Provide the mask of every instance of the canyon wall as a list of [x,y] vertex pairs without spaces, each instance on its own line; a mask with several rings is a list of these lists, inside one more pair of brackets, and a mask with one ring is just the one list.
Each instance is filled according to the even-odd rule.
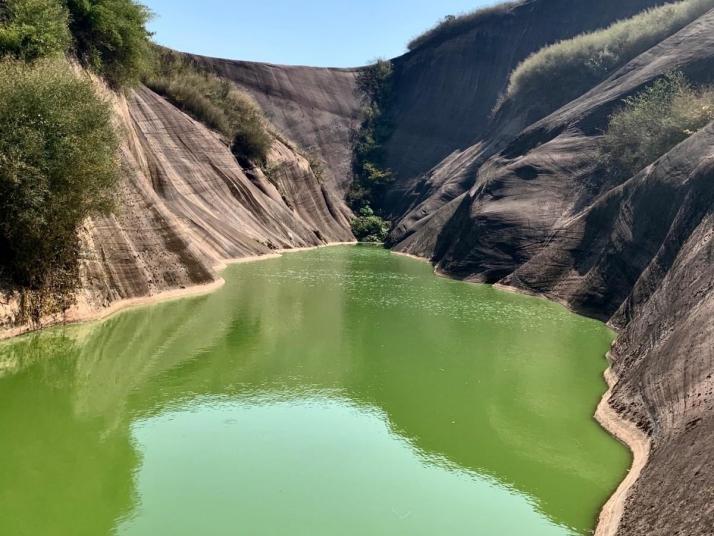
[[439,271],[471,281],[496,283],[558,300],[578,312],[609,321],[621,332],[612,352],[613,369],[619,379],[609,403],[651,438],[651,456],[627,499],[618,535],[707,535],[714,523],[714,466],[711,443],[714,432],[714,156],[714,124],[705,127],[633,177],[616,180],[603,170],[598,157],[599,139],[611,112],[628,97],[667,72],[681,71],[698,84],[714,83],[714,11],[709,12],[676,34],[638,57],[586,94],[532,125],[520,114],[528,106],[512,106],[508,115],[496,115],[487,132],[495,133],[450,156],[411,186],[411,204],[403,210],[389,241],[394,249],[431,259]]

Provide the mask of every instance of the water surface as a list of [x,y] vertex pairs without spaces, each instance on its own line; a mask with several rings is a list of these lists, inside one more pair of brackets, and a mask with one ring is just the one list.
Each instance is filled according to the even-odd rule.
[[601,376],[612,335],[603,324],[571,314],[557,304],[433,276],[430,265],[371,247],[334,247],[231,267],[225,272],[226,286],[213,294],[128,311],[103,322],[52,330],[0,345],[0,535],[82,536],[229,535],[365,536],[554,535],[589,534],[600,507],[624,475],[628,453],[591,418],[605,387]]

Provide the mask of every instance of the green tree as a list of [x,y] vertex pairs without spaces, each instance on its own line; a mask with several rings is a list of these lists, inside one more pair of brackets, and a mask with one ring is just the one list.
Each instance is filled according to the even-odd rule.
[[118,178],[117,153],[118,141],[112,126],[112,109],[109,103],[98,97],[90,78],[74,73],[67,61],[44,59],[30,64],[8,61],[0,62],[0,277],[5,284],[22,290],[22,319],[39,322],[43,314],[63,311],[70,305],[78,282],[79,241],[77,229],[88,216],[111,208],[113,188]]
[[115,88],[137,83],[150,61],[150,32],[145,28],[151,14],[146,7],[131,0],[65,0],[70,16],[70,29],[75,41],[75,53],[82,63],[101,75]]
[[365,206],[359,211],[359,215],[352,220],[352,232],[357,239],[362,242],[373,242],[377,243],[382,242],[386,239],[390,229],[390,223],[375,214],[369,206]]
[[67,11],[60,0],[6,0],[0,3],[0,57],[9,57],[26,61],[32,61],[42,57],[62,55],[67,51],[71,41],[71,37],[68,27],[68,16]]
[[348,197],[348,202],[355,211],[368,206],[377,206],[381,193],[387,185],[394,181],[394,176],[391,170],[385,168],[384,163],[383,145],[392,132],[392,128],[383,111],[388,107],[392,94],[392,64],[388,61],[380,60],[358,72],[357,81],[357,89],[364,101],[362,113],[364,118],[353,147],[353,171],[354,179]]

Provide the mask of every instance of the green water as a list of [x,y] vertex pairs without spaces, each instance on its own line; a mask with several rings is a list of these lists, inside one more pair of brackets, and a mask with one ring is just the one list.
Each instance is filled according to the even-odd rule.
[[552,535],[587,534],[594,527],[597,511],[624,475],[629,459],[627,452],[594,422],[592,415],[605,387],[601,375],[612,334],[600,323],[573,315],[549,302],[435,277],[429,265],[372,247],[334,247],[231,267],[225,272],[226,286],[213,294],[133,310],[99,323],[53,330],[0,345],[0,533],[4,535],[168,535],[365,536]]

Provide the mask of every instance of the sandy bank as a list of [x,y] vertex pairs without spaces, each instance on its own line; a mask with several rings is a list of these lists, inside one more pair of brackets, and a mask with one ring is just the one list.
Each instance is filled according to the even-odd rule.
[[[606,430],[630,449],[633,455],[632,465],[627,475],[603,507],[600,513],[595,536],[613,536],[617,533],[624,510],[625,504],[631,489],[639,477],[648,460],[651,446],[649,437],[633,423],[621,417],[609,403],[611,393],[618,380],[612,369],[608,368],[604,375],[609,388],[601,400],[594,416]],[[608,353],[608,360],[610,363],[610,357]]]

